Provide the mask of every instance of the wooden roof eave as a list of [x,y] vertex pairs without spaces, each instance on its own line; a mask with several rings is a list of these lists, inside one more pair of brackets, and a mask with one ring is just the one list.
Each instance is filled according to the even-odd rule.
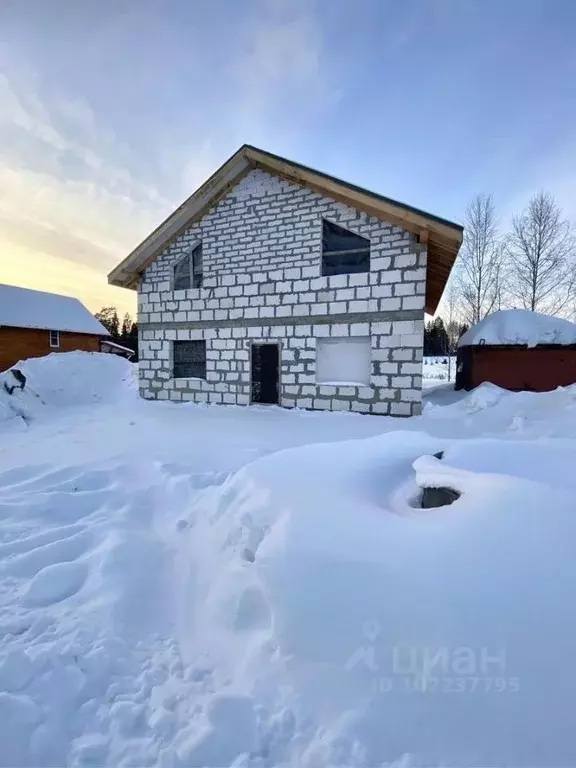
[[251,169],[252,165],[244,155],[237,153],[226,163],[168,217],[113,270],[108,274],[108,282],[119,287],[137,288],[141,274],[146,268],[167,245],[181,234],[196,220],[202,217],[207,210],[215,205]]
[[254,167],[259,167],[266,171],[311,189],[413,233],[428,249],[426,312],[434,312],[462,241],[462,227],[447,221],[368,191],[250,146],[245,145],[222,166],[190,197],[109,274],[109,283],[136,290],[142,273],[161,251],[212,207],[245,175]]

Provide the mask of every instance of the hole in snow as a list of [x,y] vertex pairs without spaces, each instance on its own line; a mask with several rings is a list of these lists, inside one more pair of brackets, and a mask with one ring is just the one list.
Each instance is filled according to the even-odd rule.
[[422,489],[420,501],[420,506],[425,509],[436,508],[452,504],[455,501],[460,497],[460,493],[452,489],[444,487],[437,488],[431,487],[426,487]]
[[245,548],[242,553],[242,555],[243,559],[249,562],[255,562],[255,553],[251,550],[247,548]]

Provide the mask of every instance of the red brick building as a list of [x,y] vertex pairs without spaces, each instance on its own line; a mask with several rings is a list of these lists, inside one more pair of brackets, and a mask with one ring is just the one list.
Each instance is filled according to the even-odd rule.
[[99,352],[101,338],[109,336],[107,331],[78,299],[9,285],[0,285],[0,372],[9,368],[21,360],[33,357],[39,357],[55,352],[65,352],[79,350]]

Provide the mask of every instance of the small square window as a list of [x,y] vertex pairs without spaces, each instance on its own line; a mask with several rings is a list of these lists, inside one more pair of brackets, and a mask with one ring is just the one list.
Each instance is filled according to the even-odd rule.
[[59,331],[55,330],[50,330],[50,347],[53,348],[58,348],[60,345],[60,338]]
[[197,340],[193,341],[173,341],[173,374],[174,378],[197,378],[206,379],[206,344],[205,340]]
[[370,268],[370,241],[327,220],[323,220],[322,247],[322,275],[326,276],[364,272],[368,272]]

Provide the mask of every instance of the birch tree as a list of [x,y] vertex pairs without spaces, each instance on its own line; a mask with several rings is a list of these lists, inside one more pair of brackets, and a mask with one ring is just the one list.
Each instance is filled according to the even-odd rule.
[[497,309],[500,302],[503,253],[502,241],[499,232],[499,222],[491,195],[477,194],[468,206],[465,213],[464,241],[459,259],[458,284],[458,292],[460,296],[462,319],[469,325],[475,324]]
[[458,318],[461,311],[461,299],[460,292],[454,280],[449,282],[443,301],[447,317],[446,327],[448,360],[448,380],[452,381],[452,358],[456,354],[461,325]]
[[574,237],[571,226],[552,196],[544,192],[539,192],[532,197],[527,207],[520,215],[513,218],[512,230],[508,238],[507,246],[509,266],[509,279],[508,290],[515,303],[524,308],[549,314],[556,314],[567,311],[574,300],[576,284],[576,254]]

